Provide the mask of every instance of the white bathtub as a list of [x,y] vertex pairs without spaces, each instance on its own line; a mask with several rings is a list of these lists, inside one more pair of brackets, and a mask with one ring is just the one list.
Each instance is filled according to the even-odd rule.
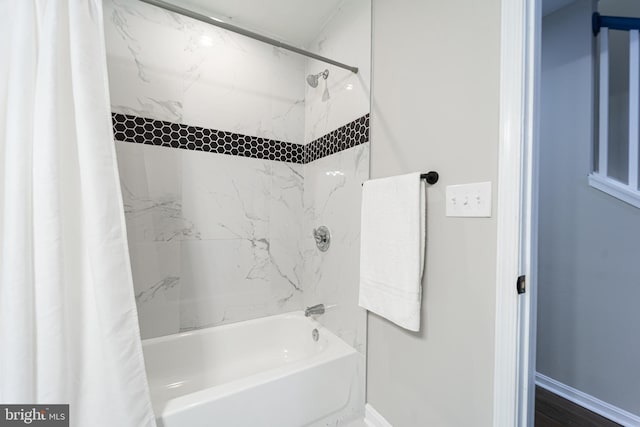
[[[343,412],[353,401],[354,387],[362,356],[357,352],[314,320],[307,318],[300,312],[280,315],[152,339],[144,340],[143,347],[152,400],[159,427],[197,427],[201,426],[240,427],[295,427],[327,424],[328,420],[337,425],[330,416]],[[319,340],[314,342],[312,335],[314,327],[319,330]]]

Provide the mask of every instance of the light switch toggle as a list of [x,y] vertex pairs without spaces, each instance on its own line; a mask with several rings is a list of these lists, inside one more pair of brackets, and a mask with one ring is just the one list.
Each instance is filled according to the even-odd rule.
[[492,193],[491,182],[480,182],[467,184],[446,186],[446,216],[451,217],[491,217],[492,199]]

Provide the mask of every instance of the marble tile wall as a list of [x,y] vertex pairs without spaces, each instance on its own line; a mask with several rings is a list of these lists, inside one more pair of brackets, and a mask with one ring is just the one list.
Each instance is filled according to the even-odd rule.
[[282,141],[304,143],[304,74],[305,62],[301,56],[135,0],[104,0],[105,29],[112,110],[117,113],[129,114]]
[[[306,290],[303,298],[305,305],[323,303],[336,306],[319,320],[364,354],[366,343],[366,311],[358,307],[359,260],[361,183],[369,178],[369,142],[304,164],[304,196],[305,200],[304,239],[305,282]],[[360,117],[366,117],[367,125],[370,108],[370,65],[371,5],[368,0],[354,0],[342,3],[336,13],[312,44],[311,49],[318,53],[358,67],[358,74],[312,60],[307,60],[307,73],[316,73],[325,68],[330,70],[329,78],[314,89],[307,86],[305,102],[305,142],[312,143],[335,129]],[[322,253],[315,249],[313,238],[307,231],[324,224],[331,230],[334,243],[328,252]],[[325,89],[329,91],[329,99],[321,97]]]
[[[302,277],[303,165],[269,159],[272,155],[257,159],[219,154],[153,146],[151,140],[141,144],[116,142],[123,193],[136,295],[143,338],[165,335],[194,328],[239,321],[302,308]],[[304,143],[304,61],[301,57],[134,0],[104,0],[105,28],[112,112],[239,134],[290,145]]]
[[[361,353],[357,376],[349,403],[336,418],[335,425],[363,415],[365,400],[366,364],[366,311],[358,306],[359,282],[360,212],[362,182],[369,178],[369,142],[316,159],[311,148],[320,139],[334,130],[361,117],[365,119],[367,134],[361,141],[368,141],[368,115],[370,111],[371,5],[370,0],[351,0],[342,3],[336,13],[315,40],[310,48],[316,52],[359,68],[358,74],[311,60],[306,62],[306,74],[314,74],[329,68],[329,78],[314,89],[307,86],[305,101],[305,155],[310,162],[304,164],[304,211],[303,240],[304,280],[305,290],[303,297],[304,305],[323,303],[330,307],[318,320]],[[332,241],[330,249],[323,253],[316,248],[311,229],[325,224],[331,231]]]
[[[144,338],[290,311],[321,302],[334,306],[320,321],[364,354],[366,343],[366,313],[357,306],[361,183],[368,178],[369,145],[359,133],[359,145],[348,143],[341,152],[314,150],[324,154],[307,159],[307,165],[124,142],[116,142],[125,206],[129,241],[142,334]],[[364,0],[345,1],[314,43],[317,52],[360,67],[358,75],[318,63],[153,7],[134,0],[105,0],[105,26],[113,112],[299,144],[312,142],[369,113],[370,1]],[[332,249],[323,255],[315,249],[310,230],[325,223],[333,233]],[[314,90],[305,85],[304,75],[330,67],[330,79]],[[364,397],[364,357],[360,383],[349,411],[360,411]],[[322,101],[323,90],[329,90],[329,101]]]
[[364,354],[366,341],[366,311],[358,307],[359,277],[360,211],[362,183],[369,178],[369,142],[355,147],[348,149],[305,165],[304,194],[304,230],[308,231],[321,225],[327,226],[331,232],[331,246],[327,252],[319,252],[310,231],[304,235],[303,251],[305,292],[303,299],[306,306],[321,303],[332,306],[319,320],[349,344]]
[[[356,73],[311,59],[305,61],[306,74],[316,74],[325,69],[329,69],[329,76],[326,81],[321,79],[317,88],[305,87],[305,119],[304,141],[308,143],[370,112],[371,48],[371,0],[351,0],[342,2],[332,18],[308,48],[312,51],[350,65],[357,66],[360,70]],[[329,100],[322,99],[327,91]]]
[[141,329],[144,337],[159,336],[195,328],[232,322],[300,309],[302,305],[302,250],[300,240],[303,217],[303,188],[302,165],[169,148],[117,142],[116,147],[119,163],[133,272]]

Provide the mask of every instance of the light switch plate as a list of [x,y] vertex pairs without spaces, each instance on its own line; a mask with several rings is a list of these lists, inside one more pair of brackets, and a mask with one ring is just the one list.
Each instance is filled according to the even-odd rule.
[[482,182],[480,183],[474,183],[458,185],[446,186],[446,217],[491,217],[492,195],[491,182]]

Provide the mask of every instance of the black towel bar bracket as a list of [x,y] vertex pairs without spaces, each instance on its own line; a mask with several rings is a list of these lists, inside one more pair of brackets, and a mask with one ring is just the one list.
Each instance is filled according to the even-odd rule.
[[434,171],[430,171],[422,174],[421,173],[420,178],[425,180],[428,184],[432,185],[437,183],[439,179],[439,175],[438,172]]
[[426,179],[427,183],[432,185],[437,183],[439,179],[439,176],[438,172],[434,171],[430,171],[429,173],[423,174],[420,175],[421,179]]

